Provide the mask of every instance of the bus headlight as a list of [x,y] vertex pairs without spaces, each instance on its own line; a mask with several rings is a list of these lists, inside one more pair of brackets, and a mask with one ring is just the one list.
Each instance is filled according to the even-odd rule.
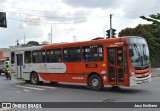
[[133,70],[131,68],[130,71],[131,76],[135,76],[135,74]]

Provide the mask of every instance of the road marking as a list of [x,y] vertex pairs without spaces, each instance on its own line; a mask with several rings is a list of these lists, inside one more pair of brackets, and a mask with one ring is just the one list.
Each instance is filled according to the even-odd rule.
[[23,90],[25,91],[29,91],[31,90],[25,89]]
[[45,90],[45,89],[33,87],[24,86],[18,85],[14,85],[17,87],[30,89],[39,90]]
[[21,91],[16,91],[16,93],[21,93]]
[[[36,85],[36,87],[41,88],[54,89],[56,89],[56,87],[48,86],[42,86]],[[35,85],[32,85],[26,84],[26,86],[30,86],[35,87]]]

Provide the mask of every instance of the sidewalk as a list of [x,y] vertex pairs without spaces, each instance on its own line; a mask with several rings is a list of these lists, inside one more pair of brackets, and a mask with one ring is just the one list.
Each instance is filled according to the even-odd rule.
[[154,77],[160,77],[160,73],[151,72],[153,78]]
[[160,68],[153,68],[151,69],[152,77],[160,77]]

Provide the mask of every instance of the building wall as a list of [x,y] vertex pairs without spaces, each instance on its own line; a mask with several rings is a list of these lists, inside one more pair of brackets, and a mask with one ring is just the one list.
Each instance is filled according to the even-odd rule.
[[0,49],[0,60],[8,59],[9,57],[9,50],[7,49]]

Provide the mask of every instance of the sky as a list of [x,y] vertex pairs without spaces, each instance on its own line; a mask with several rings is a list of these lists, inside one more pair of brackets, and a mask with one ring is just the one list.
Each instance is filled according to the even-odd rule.
[[[6,12],[7,20],[7,28],[0,28],[0,48],[7,48],[10,46],[16,45],[16,41],[18,40],[20,44],[26,43],[30,41],[36,41],[40,43],[44,41],[48,41],[50,43],[57,43],[65,42],[84,41],[93,39],[97,37],[106,37],[106,32],[110,27],[110,14],[112,14],[112,28],[116,29],[117,37],[119,32],[123,29],[130,27],[132,28],[137,26],[139,24],[145,24],[149,22],[138,18],[143,15],[147,17],[151,14],[155,14],[160,13],[160,5],[159,7],[160,0],[0,0],[0,12]],[[52,39],[50,38],[52,34]]]

